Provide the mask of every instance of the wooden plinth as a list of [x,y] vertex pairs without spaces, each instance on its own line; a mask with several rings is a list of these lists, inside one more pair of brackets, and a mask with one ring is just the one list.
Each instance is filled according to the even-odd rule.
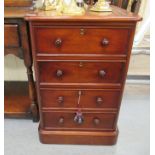
[[80,144],[97,145],[114,145],[116,143],[118,135],[118,128],[116,131],[100,132],[81,131],[50,131],[44,130],[39,127],[39,137],[41,142],[45,144]]

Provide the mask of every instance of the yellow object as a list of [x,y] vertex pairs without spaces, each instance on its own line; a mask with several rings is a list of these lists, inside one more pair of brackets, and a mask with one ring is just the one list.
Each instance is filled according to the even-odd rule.
[[82,7],[78,7],[75,1],[76,0],[71,0],[71,3],[68,5],[64,5],[63,12],[64,14],[71,15],[83,15],[85,13],[85,9]]
[[44,0],[43,7],[45,11],[52,10],[56,10],[57,4],[58,4],[58,0],[53,0],[53,2],[52,2],[49,0]]
[[101,12],[112,12],[112,8],[110,7],[109,2],[106,2],[106,0],[97,0],[99,1],[95,3],[90,9],[90,11]]
[[87,5],[86,5],[83,7],[78,7],[75,0],[71,0],[71,3],[67,5],[64,0],[52,0],[54,1],[48,0],[39,0],[35,3],[37,4],[33,7],[37,10],[38,9],[40,9],[46,11],[50,11],[55,10],[55,13],[58,15],[66,14],[67,15],[83,15],[85,12],[85,8],[87,8]]

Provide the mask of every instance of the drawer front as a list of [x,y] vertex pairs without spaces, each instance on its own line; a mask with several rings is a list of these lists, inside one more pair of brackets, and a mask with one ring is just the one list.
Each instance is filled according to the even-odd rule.
[[124,63],[120,62],[39,62],[39,78],[41,83],[120,83],[122,78],[123,71],[125,67]]
[[18,28],[19,28],[17,24],[5,24],[4,27],[4,43],[5,47],[9,47],[7,48],[14,47],[12,48],[17,47],[15,48],[20,47],[19,38]]
[[65,28],[67,29],[59,28],[35,27],[34,32],[35,34],[35,38],[36,50],[38,53],[59,54],[84,54],[82,53],[89,54],[126,54],[127,49],[127,45],[129,38],[129,30],[127,29],[118,29],[120,28],[109,29],[97,28],[99,29],[91,28]]
[[120,90],[83,90],[65,89],[53,89],[42,88],[40,91],[41,101],[43,109],[44,108],[57,108],[61,109],[66,108],[74,108],[74,109],[78,107],[78,100],[80,95],[80,100],[79,104],[81,108],[85,108],[90,109],[90,108],[99,109],[103,109],[103,108],[107,109],[118,108],[120,95]]
[[52,129],[73,130],[111,130],[114,128],[115,118],[116,120],[116,115],[112,113],[90,113],[88,112],[82,113],[82,121],[83,122],[79,123],[75,121],[76,112],[73,112],[69,111],[67,112],[44,112],[43,115],[44,128],[48,130],[48,129]]

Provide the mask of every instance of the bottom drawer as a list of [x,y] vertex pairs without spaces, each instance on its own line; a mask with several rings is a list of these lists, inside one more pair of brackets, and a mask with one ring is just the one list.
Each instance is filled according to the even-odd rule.
[[76,112],[70,111],[57,112],[53,111],[54,112],[43,112],[43,125],[45,129],[50,130],[54,129],[69,130],[114,130],[115,128],[116,113],[108,113],[90,112],[82,112],[82,120],[80,124],[78,121],[75,121]]

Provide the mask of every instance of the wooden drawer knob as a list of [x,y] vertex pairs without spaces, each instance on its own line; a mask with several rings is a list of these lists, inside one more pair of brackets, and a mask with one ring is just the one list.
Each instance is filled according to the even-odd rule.
[[107,46],[109,44],[109,40],[105,38],[104,38],[101,43],[102,43],[102,46]]
[[106,74],[107,73],[103,70],[100,70],[99,72],[99,76],[103,78]]
[[59,124],[63,124],[64,123],[64,119],[65,118],[61,117],[59,119]]
[[58,37],[55,41],[55,45],[57,48],[61,47],[62,43],[62,40],[59,38]]
[[100,119],[98,118],[94,118],[94,120],[93,121],[95,125],[99,125],[100,123]]
[[63,75],[63,71],[61,70],[57,70],[56,73],[57,78],[58,77],[62,77]]
[[63,96],[59,96],[57,99],[58,103],[60,104],[64,103],[64,97]]
[[103,98],[101,97],[97,97],[96,99],[96,103],[99,105],[103,103]]

